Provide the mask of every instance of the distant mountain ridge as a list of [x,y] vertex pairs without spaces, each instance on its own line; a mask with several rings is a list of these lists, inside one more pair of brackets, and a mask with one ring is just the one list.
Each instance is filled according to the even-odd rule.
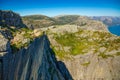
[[108,26],[119,25],[120,25],[120,15],[119,17],[107,16],[94,16],[89,18],[92,18],[90,19],[101,21]]
[[23,16],[22,19],[25,24],[30,28],[31,26],[35,28],[47,27],[55,24],[55,23],[54,19],[44,15],[31,15],[27,16]]
[[21,17],[26,19],[29,18],[27,19],[38,20],[44,20],[42,19],[49,20],[53,20],[49,17],[44,15],[29,15]]
[[78,26],[85,25],[87,23],[88,23],[93,20],[102,22],[106,25],[109,26],[116,25],[120,25],[120,17],[105,16],[97,16],[99,17],[95,16],[90,17],[78,15],[61,15],[53,17],[49,17],[44,15],[28,15],[30,16],[25,16],[22,18],[24,23],[29,26],[30,26],[30,24],[37,27],[37,28],[40,27],[46,27],[56,25],[60,25],[71,24],[80,25]]
[[[41,28],[42,27],[47,27],[55,25],[59,25],[72,24],[78,25],[82,26],[80,25],[85,25],[87,21],[88,22],[92,20],[99,21],[100,21],[104,23],[105,25],[109,26],[116,25],[120,25],[120,17],[118,16],[119,17],[107,16],[90,16],[92,17],[77,15],[61,15],[53,17],[49,17],[44,15],[32,15],[22,16],[22,19],[19,14],[12,12],[14,11],[0,10],[0,25],[3,26],[14,26],[18,28],[25,27],[25,25],[29,27]],[[5,25],[6,24],[8,25]]]
[[62,15],[53,17],[56,21],[57,23],[55,24],[69,24],[77,20],[79,20],[77,19],[81,16],[79,15]]

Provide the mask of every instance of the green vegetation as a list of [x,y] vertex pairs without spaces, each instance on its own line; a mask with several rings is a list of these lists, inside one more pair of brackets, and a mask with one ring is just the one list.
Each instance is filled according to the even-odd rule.
[[[84,54],[84,52],[82,52],[82,50],[89,47],[88,45],[84,45],[87,43],[87,40],[85,39],[81,40],[83,39],[79,39],[74,35],[76,34],[68,33],[64,33],[66,34],[59,36],[61,37],[57,36],[59,37],[56,37],[56,41],[62,45],[63,46],[70,46],[71,47],[70,52],[70,54],[75,55],[80,54]],[[88,43],[88,44],[89,44],[90,43]]]
[[35,38],[40,36],[40,33],[37,33],[37,37],[34,33],[34,31],[28,28],[24,28],[16,29],[15,26],[10,26],[12,27],[4,26],[6,27],[2,27],[1,30],[6,34],[7,34],[6,38],[10,40],[12,51],[15,53],[20,49],[28,46],[34,39]]
[[[77,23],[74,21],[77,21],[80,16],[78,15],[66,15],[62,16],[50,17],[42,15],[29,15],[31,16],[26,16],[22,17],[23,22],[27,25],[29,25],[27,26],[31,25],[32,22],[33,27],[36,28],[45,27],[57,25],[73,24],[76,24],[79,23],[78,21]],[[86,22],[82,21],[84,22],[80,22],[80,26],[81,25],[82,26],[86,25]]]
[[[11,30],[12,32],[12,34],[14,38],[15,39],[11,40],[11,47],[13,52],[16,52],[20,49],[24,47],[27,47],[33,40],[35,38],[32,34],[33,31],[27,28],[22,28],[20,29],[15,31]],[[19,36],[19,37],[18,38],[18,36]],[[16,40],[17,39],[19,40]]]
[[101,56],[103,58],[114,57],[113,55],[108,55],[104,53],[101,53],[97,56]]
[[35,28],[46,27],[51,26],[55,23],[54,19],[43,15],[29,15],[31,16],[26,16],[22,17],[23,22],[24,22],[29,28],[32,22],[32,26]]
[[27,19],[36,20],[51,20],[53,19],[44,15],[31,15],[29,16],[24,16],[23,19],[29,20]]
[[56,50],[55,47],[52,46],[52,48],[56,55],[59,56],[60,60],[61,59],[65,58],[65,54],[66,54],[64,50]]
[[[97,55],[103,58],[114,57],[113,55],[108,55],[104,53],[109,52],[113,50],[118,50],[120,47],[120,37],[116,38],[112,35],[111,34],[106,32],[93,31],[81,30],[77,31],[79,32],[71,33],[67,33],[67,32],[63,34],[55,34],[54,32],[54,38],[60,46],[51,45],[54,46],[53,49],[55,51],[56,55],[60,57],[61,58],[67,57],[65,56],[68,55],[75,55],[89,53],[91,50],[94,53],[100,53]],[[104,48],[105,50],[103,53],[102,51],[101,53],[100,48]],[[66,49],[65,46],[66,47],[68,47],[67,51]],[[119,53],[115,54],[118,55],[119,55]]]
[[90,61],[82,64],[84,66],[88,66],[90,63]]
[[79,18],[81,16],[77,15],[62,15],[64,16],[59,16],[54,18],[57,25],[69,24],[69,23],[73,22]]
[[116,56],[120,56],[120,52],[118,52],[117,51]]
[[2,20],[2,23],[6,22],[4,21],[6,20]]
[[16,53],[19,49],[16,45],[17,44],[12,44],[11,46],[12,52]]

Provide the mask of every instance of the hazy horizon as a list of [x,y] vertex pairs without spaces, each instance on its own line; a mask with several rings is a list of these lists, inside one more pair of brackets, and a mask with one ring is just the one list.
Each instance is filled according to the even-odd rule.
[[46,0],[45,1],[41,0],[42,1],[38,0],[34,1],[35,0],[24,0],[26,1],[22,0],[10,0],[12,1],[6,0],[7,1],[1,0],[1,2],[0,9],[3,10],[11,10],[18,13],[22,16],[29,15],[40,14],[45,15],[51,17],[53,17],[59,15],[74,15],[91,16],[120,16],[120,8],[119,3],[120,1],[118,0],[107,0],[101,1],[91,0],[87,1],[89,0],[65,0],[67,1],[62,0],[58,1],[59,0],[50,0],[52,1]]
[[[90,15],[92,16],[78,14],[60,14],[52,16],[47,15],[43,14],[29,14],[27,15],[21,15],[22,17],[27,16],[32,16],[37,15],[41,15],[49,17],[56,17],[61,16],[74,15],[81,16],[94,17],[105,17],[103,16],[94,16]],[[120,17],[120,16],[104,16],[107,17]],[[19,13],[18,12],[18,14],[19,14]]]

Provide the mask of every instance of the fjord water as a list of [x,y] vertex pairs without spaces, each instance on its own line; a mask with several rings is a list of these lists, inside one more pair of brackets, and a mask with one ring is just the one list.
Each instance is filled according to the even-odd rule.
[[120,25],[117,25],[113,26],[109,26],[108,29],[111,33],[116,35],[119,36],[120,36]]

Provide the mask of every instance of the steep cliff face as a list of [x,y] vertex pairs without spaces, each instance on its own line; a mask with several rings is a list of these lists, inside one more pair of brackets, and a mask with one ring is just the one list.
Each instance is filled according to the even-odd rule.
[[0,26],[4,27],[5,26],[10,26],[8,27],[13,26],[15,26],[17,28],[25,27],[25,26],[22,21],[21,17],[19,16],[20,15],[11,11],[6,11],[0,10]]
[[97,54],[93,54],[92,53],[88,54],[75,56],[72,60],[65,60],[64,62],[66,65],[72,76],[74,80],[120,80],[120,56],[112,57],[110,57],[106,59],[100,57],[99,58]]
[[50,44],[48,40],[46,35],[43,35],[42,37],[35,39],[33,43],[27,48],[29,49],[23,49],[21,50],[17,53],[13,55],[10,55],[8,59],[9,59],[9,66],[7,67],[8,69],[7,73],[3,75],[3,79],[1,80],[72,80],[72,78],[66,68],[64,64],[65,63],[59,62],[57,61],[55,57],[54,53],[50,47]]

